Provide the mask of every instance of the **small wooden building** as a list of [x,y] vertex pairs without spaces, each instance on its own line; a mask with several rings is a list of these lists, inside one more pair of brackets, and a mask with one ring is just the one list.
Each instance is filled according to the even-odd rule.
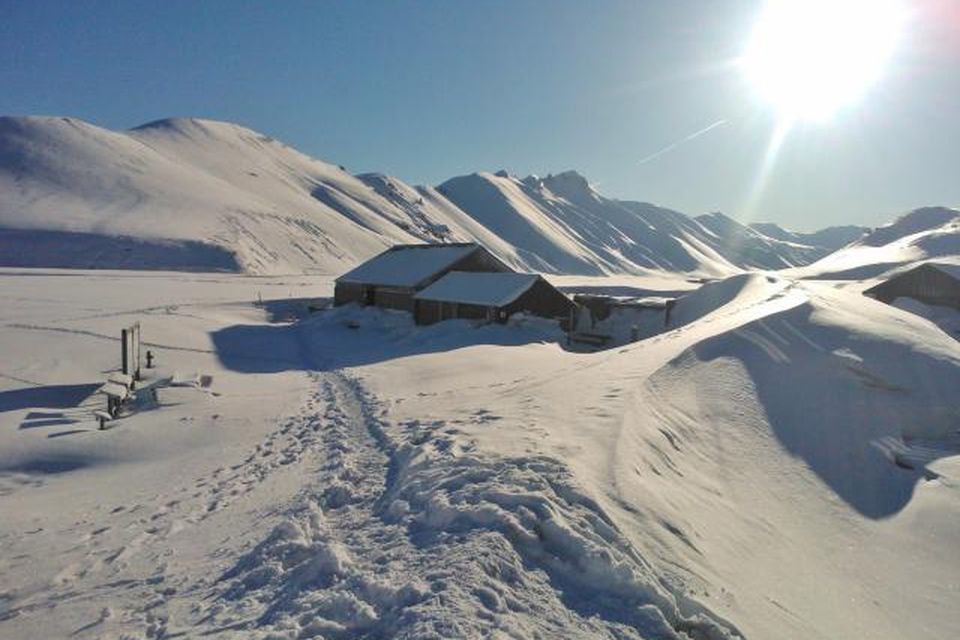
[[334,301],[335,306],[353,303],[414,312],[414,295],[451,271],[472,272],[511,272],[510,268],[477,243],[452,243],[448,244],[415,244],[394,246],[336,279]]
[[560,320],[563,326],[567,327],[576,310],[576,305],[566,296],[537,274],[505,272],[488,273],[452,271],[441,278],[414,296],[415,303],[414,314],[416,323],[423,325],[451,319],[477,319],[504,323],[513,313],[524,312],[541,317]]
[[891,303],[899,297],[908,297],[930,305],[947,306],[960,309],[960,265],[931,263],[926,263],[914,268],[904,271],[873,287],[864,291],[864,294],[886,303]]

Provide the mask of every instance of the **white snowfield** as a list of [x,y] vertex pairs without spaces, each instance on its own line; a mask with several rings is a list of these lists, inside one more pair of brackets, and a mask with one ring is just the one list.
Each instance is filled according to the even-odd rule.
[[[520,317],[505,326],[453,321],[417,328],[406,314],[348,307],[306,315],[304,300],[331,295],[330,278],[148,272],[0,270],[0,354],[0,637],[7,638],[729,638],[953,638],[960,627],[960,420],[955,400],[960,378],[960,345],[931,322],[831,282],[793,280],[766,273],[741,274],[705,285],[677,302],[668,331],[626,347],[591,353],[565,351],[555,325]],[[89,396],[118,363],[119,329],[138,319],[157,363],[146,382],[170,378],[157,399],[99,432],[88,411],[103,400]],[[665,274],[652,278],[581,280],[580,286],[625,286],[672,293],[694,285]]]
[[742,268],[785,268],[805,265],[837,248],[848,235],[841,229],[803,236],[767,224],[773,238],[718,213],[694,218],[654,205],[610,199],[598,194],[581,175],[571,171],[544,178],[477,173],[449,180],[439,187],[412,187],[395,178],[379,174],[352,175],[339,166],[316,160],[264,135],[235,124],[187,118],[162,120],[117,133],[74,118],[28,116],[0,119],[0,266],[237,271],[256,274],[313,273],[336,275],[398,242],[478,241],[506,263],[521,270],[596,275],[663,269],[710,275],[728,275]]

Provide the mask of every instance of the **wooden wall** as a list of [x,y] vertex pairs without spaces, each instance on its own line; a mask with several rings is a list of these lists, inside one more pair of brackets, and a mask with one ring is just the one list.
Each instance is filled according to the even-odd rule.
[[899,275],[864,292],[883,302],[889,303],[900,297],[910,297],[931,305],[949,306],[960,309],[960,282],[948,274],[934,267],[926,265],[921,266]]

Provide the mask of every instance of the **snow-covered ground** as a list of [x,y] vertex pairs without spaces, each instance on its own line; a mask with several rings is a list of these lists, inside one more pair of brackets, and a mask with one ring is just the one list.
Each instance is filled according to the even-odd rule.
[[[742,274],[700,286],[683,277],[567,278],[562,286],[631,295],[686,295],[676,304],[668,331],[625,347],[590,353],[567,351],[555,326],[527,318],[494,327],[454,321],[418,328],[404,314],[352,307],[306,314],[307,301],[331,295],[330,279],[151,272],[93,272],[0,269],[0,464],[0,638],[68,637],[495,638],[951,638],[960,626],[960,436],[955,390],[960,382],[960,345],[930,321],[825,281],[795,281],[769,274]],[[98,431],[88,411],[103,401],[89,395],[119,361],[119,329],[138,319],[158,363],[149,381],[164,381],[156,404],[146,401],[107,431]]]

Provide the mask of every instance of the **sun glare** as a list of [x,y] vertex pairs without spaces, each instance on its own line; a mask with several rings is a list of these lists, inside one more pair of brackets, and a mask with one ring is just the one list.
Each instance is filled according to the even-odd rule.
[[830,116],[838,109],[857,100],[882,73],[894,51],[904,19],[903,6],[895,0],[770,0],[756,24],[741,61],[746,76],[763,99],[773,104],[785,119],[822,119]]

